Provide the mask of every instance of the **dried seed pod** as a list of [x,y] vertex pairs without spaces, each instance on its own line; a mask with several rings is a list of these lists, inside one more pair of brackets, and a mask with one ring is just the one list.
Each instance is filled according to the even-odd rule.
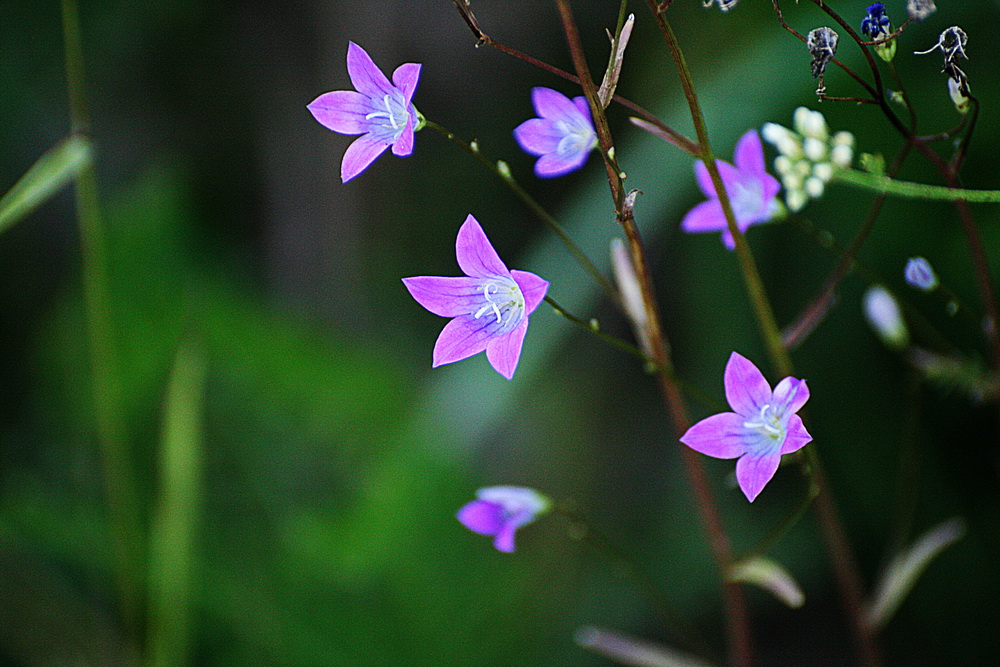
[[814,78],[820,77],[825,71],[827,64],[833,57],[836,51],[840,36],[832,29],[828,27],[821,27],[808,32],[806,44],[812,58],[811,71]]
[[909,18],[918,21],[922,21],[936,11],[936,6],[933,0],[908,0],[907,6],[907,10]]

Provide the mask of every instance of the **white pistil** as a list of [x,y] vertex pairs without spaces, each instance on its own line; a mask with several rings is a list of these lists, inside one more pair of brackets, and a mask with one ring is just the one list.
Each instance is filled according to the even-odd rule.
[[775,426],[778,421],[776,417],[773,413],[772,408],[770,404],[766,404],[761,408],[758,421],[750,421],[744,422],[744,427],[762,431],[775,436],[780,435],[781,429]]
[[394,130],[399,130],[400,126],[393,111],[390,101],[390,94],[385,94],[383,100],[386,111],[374,111],[365,115],[366,120],[370,120],[374,118],[385,118],[389,121],[389,125]]
[[502,314],[497,304],[492,300],[490,291],[492,287],[493,293],[494,294],[500,290],[494,283],[486,283],[483,287],[483,294],[487,303],[480,308],[474,315],[474,319],[479,319],[483,314],[492,309],[497,318],[497,323],[502,323]]

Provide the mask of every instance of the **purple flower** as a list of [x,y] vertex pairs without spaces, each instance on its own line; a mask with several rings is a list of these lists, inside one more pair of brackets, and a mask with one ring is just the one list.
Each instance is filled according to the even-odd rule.
[[439,335],[433,351],[433,367],[465,359],[485,350],[488,360],[495,370],[508,379],[512,379],[517,365],[528,324],[528,318],[545,296],[549,283],[533,273],[515,270],[509,271],[499,257],[476,219],[470,213],[457,234],[456,253],[459,266],[466,276],[460,277],[423,276],[404,278],[403,282],[415,300],[434,314],[452,318]]
[[347,182],[364,170],[391,145],[394,154],[401,157],[409,156],[413,151],[414,131],[422,126],[422,119],[411,102],[422,66],[414,63],[401,64],[394,72],[391,83],[374,63],[366,51],[350,41],[347,56],[347,69],[356,91],[334,91],[320,95],[307,107],[319,123],[336,132],[349,135],[362,135],[349,146],[343,157],[341,169],[342,182]]
[[534,168],[536,176],[543,178],[557,177],[581,168],[586,161],[590,152],[598,143],[586,98],[581,96],[571,100],[557,91],[543,87],[534,87],[531,93],[533,106],[539,117],[526,120],[514,130],[515,138],[525,152],[539,157]]
[[[733,209],[737,226],[744,233],[751,225],[767,221],[776,213],[779,207],[776,196],[781,187],[779,181],[766,172],[763,150],[757,130],[750,130],[743,135],[737,144],[734,156],[735,166],[721,160],[715,160]],[[680,226],[688,233],[722,231],[722,241],[731,251],[736,245],[730,232],[717,194],[706,167],[702,161],[697,161],[694,168],[699,186],[709,200],[696,205],[684,218]]]
[[797,413],[809,398],[809,392],[805,381],[789,377],[784,378],[772,392],[769,384],[755,365],[734,351],[725,368],[724,383],[727,401],[734,411],[717,414],[702,420],[691,427],[679,440],[700,453],[719,458],[726,459],[739,457],[736,467],[737,482],[751,503],[776,472],[782,455],[797,451],[812,440]]
[[499,486],[479,489],[477,493],[477,499],[463,506],[457,513],[458,520],[467,528],[479,534],[494,536],[494,545],[497,550],[509,553],[515,551],[514,534],[518,528],[532,521],[540,514],[548,510],[552,502],[547,497],[532,489],[512,486]]

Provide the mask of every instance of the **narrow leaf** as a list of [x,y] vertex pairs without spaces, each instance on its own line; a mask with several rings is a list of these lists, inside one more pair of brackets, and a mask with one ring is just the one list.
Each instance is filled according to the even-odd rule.
[[909,548],[896,555],[883,574],[873,599],[866,610],[865,621],[868,626],[875,629],[883,627],[890,619],[915,584],[920,575],[929,564],[940,552],[963,536],[965,531],[965,522],[957,517],[940,524],[929,531]]
[[730,581],[746,583],[755,585],[769,592],[780,601],[792,608],[800,608],[804,603],[804,595],[798,584],[783,566],[772,560],[760,557],[755,557],[733,565],[729,570],[728,577]]
[[80,168],[89,163],[91,156],[91,145],[87,139],[79,135],[71,135],[58,143],[38,159],[31,167],[0,200],[0,233],[12,226],[22,218],[29,214],[73,179]]
[[623,634],[591,626],[582,626],[576,633],[574,638],[577,644],[583,648],[616,661],[621,664],[636,667],[710,667],[711,663],[697,657],[659,645]]
[[159,496],[150,536],[149,644],[151,665],[180,665],[188,662],[189,625],[195,534],[200,509],[202,444],[201,437],[202,408],[206,363],[200,352],[189,346],[182,346],[177,352],[167,390],[159,465]]

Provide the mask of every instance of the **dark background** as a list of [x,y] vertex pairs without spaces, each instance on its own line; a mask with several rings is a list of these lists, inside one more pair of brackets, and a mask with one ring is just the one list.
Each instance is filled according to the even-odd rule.
[[[80,9],[104,217],[113,336],[132,478],[139,499],[143,553],[157,534],[166,387],[177,348],[196,349],[207,363],[199,454],[192,466],[190,602],[174,608],[176,658],[207,665],[607,665],[572,643],[579,625],[598,625],[675,645],[641,594],[552,516],[520,531],[516,555],[499,554],[453,518],[480,485],[524,484],[566,500],[653,573],[674,604],[715,644],[722,646],[720,596],[677,449],[653,382],[635,362],[540,306],[513,383],[492,372],[483,356],[431,371],[432,344],[444,321],[419,308],[398,280],[405,275],[455,275],[454,234],[468,213],[476,215],[509,266],[541,274],[559,303],[627,339],[628,326],[542,224],[480,165],[428,129],[418,134],[412,157],[385,155],[348,185],[339,183],[339,159],[351,139],[326,131],[304,108],[322,92],[350,87],[344,62],[348,39],[361,44],[387,74],[404,61],[424,64],[414,102],[423,114],[503,160],[603,268],[616,227],[602,167],[594,157],[580,173],[540,183],[510,131],[532,113],[528,89],[541,84],[579,95],[568,83],[475,42],[450,1],[283,2],[83,1]],[[0,662],[15,665],[110,664],[137,661],[159,629],[144,595],[132,626],[119,613],[87,346],[78,230],[71,192],[64,192],[0,237]],[[966,518],[968,535],[933,562],[881,637],[890,664],[984,664],[1000,650],[996,621],[1000,546],[997,411],[953,387],[924,383],[899,355],[883,348],[864,323],[859,299],[869,283],[854,273],[843,283],[835,309],[794,357],[811,390],[810,425],[870,589],[895,548],[954,515]],[[715,235],[683,236],[678,221],[700,199],[687,155],[631,126],[622,107],[608,110],[628,185],[642,191],[636,210],[654,265],[663,316],[680,374],[721,402],[723,366],[733,349],[756,361],[774,383],[734,261]],[[822,109],[832,129],[855,132],[858,150],[893,156],[901,141],[875,107],[816,102],[804,46],[778,26],[769,2],[746,0],[728,14],[679,0],[668,13],[690,62],[717,155],[729,159],[737,137],[768,120],[788,125],[797,105]],[[964,235],[950,205],[890,199],[860,259],[951,343],[914,330],[916,344],[982,361],[987,355],[976,324],[982,313]],[[3,192],[69,129],[59,3],[5,0],[0,6],[0,188]],[[961,25],[969,35],[967,74],[983,108],[963,176],[967,187],[996,189],[1000,66],[991,45],[1000,26],[998,2],[940,3],[938,13],[902,34],[895,63],[929,135],[957,124],[936,53],[918,57],[948,25]],[[793,611],[756,589],[747,591],[761,664],[849,664],[854,656],[813,516],[793,528],[772,553],[802,585],[807,604]],[[753,228],[749,235],[780,323],[786,324],[811,300],[837,258],[791,222]],[[618,90],[693,137],[676,73],[644,3],[632,3],[638,19]],[[752,507],[733,484],[731,462],[705,460],[737,551],[749,548],[798,502],[804,490],[794,468],[782,469]],[[566,69],[572,69],[553,2],[479,1],[472,6],[492,37]],[[835,184],[802,214],[844,244],[851,239],[873,196]],[[965,306],[958,317],[946,318],[940,300],[906,288],[901,269],[913,255],[925,255]],[[617,2],[574,3],[593,72],[602,71]],[[996,275],[1000,208],[976,205],[973,210]],[[783,4],[787,20],[802,33],[831,21],[808,2]],[[900,175],[909,181],[941,182],[918,156]],[[862,93],[842,71],[826,77],[829,95]],[[830,3],[857,25],[867,1]],[[842,35],[840,57],[865,73],[859,51]],[[134,582],[139,591],[173,586],[149,571]],[[905,15],[902,0],[887,3],[895,25]],[[714,410],[692,401],[698,419]]]

